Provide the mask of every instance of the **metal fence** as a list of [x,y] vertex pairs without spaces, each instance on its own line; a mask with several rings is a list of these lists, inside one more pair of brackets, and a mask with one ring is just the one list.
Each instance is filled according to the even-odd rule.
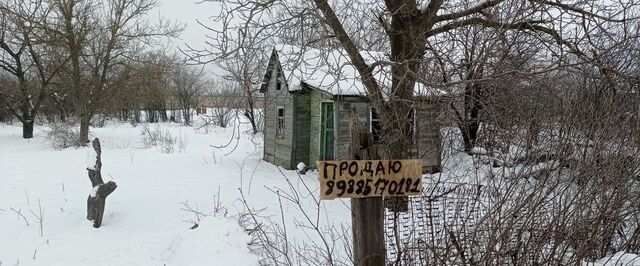
[[474,233],[481,229],[475,227],[490,208],[493,200],[498,191],[482,185],[462,183],[438,183],[436,184],[425,184],[423,195],[409,198],[407,212],[399,212],[385,211],[385,230],[387,245],[387,258],[389,263],[393,265],[428,265],[461,264],[461,253],[478,243],[467,243],[468,239],[467,235]]

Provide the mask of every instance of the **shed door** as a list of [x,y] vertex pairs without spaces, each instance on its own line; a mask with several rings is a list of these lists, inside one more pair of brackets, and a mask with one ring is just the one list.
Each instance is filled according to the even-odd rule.
[[334,160],[334,152],[335,148],[334,135],[334,106],[332,102],[323,102],[321,106],[322,115],[321,118],[321,135],[320,160]]

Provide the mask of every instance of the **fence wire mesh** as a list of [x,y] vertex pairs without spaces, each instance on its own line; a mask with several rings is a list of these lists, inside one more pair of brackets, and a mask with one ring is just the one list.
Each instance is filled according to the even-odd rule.
[[496,190],[486,186],[462,183],[439,183],[435,184],[425,184],[423,195],[408,198],[408,212],[401,212],[385,211],[385,230],[387,245],[387,259],[391,265],[432,265],[455,264],[463,263],[464,253],[472,249],[478,243],[470,243],[467,235],[474,234],[483,229],[475,227],[490,208],[495,195],[497,195]]

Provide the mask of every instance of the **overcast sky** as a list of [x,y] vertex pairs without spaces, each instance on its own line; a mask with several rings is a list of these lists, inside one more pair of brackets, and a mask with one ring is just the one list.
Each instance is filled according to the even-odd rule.
[[182,47],[184,47],[185,42],[195,48],[202,48],[206,39],[205,36],[207,32],[204,28],[197,23],[197,20],[210,24],[208,17],[217,13],[213,4],[209,3],[196,4],[199,0],[159,0],[161,6],[154,12],[164,17],[185,24],[186,28],[182,34],[180,40],[175,40],[173,44]]
[[[196,49],[200,49],[204,48],[208,31],[198,24],[198,20],[209,26],[213,26],[211,21],[207,18],[218,13],[213,3],[206,3],[196,4],[199,0],[159,0],[160,7],[154,11],[153,17],[161,16],[167,18],[185,25],[185,29],[182,33],[180,39],[176,40],[172,40],[170,45],[177,48],[178,47],[185,49],[187,44]],[[210,64],[205,68],[207,73],[216,75],[221,72],[217,67]]]

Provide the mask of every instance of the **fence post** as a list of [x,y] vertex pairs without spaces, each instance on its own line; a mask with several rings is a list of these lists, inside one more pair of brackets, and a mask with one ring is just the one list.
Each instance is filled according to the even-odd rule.
[[[384,234],[384,209],[382,197],[369,197],[371,198],[351,199],[351,210],[352,224],[354,265],[359,266],[384,266],[386,263],[386,250]],[[368,160],[381,159],[375,146],[372,145],[371,136],[363,131],[358,121],[355,109],[350,110],[350,126],[351,144],[349,148],[349,158],[343,159],[364,160]]]

